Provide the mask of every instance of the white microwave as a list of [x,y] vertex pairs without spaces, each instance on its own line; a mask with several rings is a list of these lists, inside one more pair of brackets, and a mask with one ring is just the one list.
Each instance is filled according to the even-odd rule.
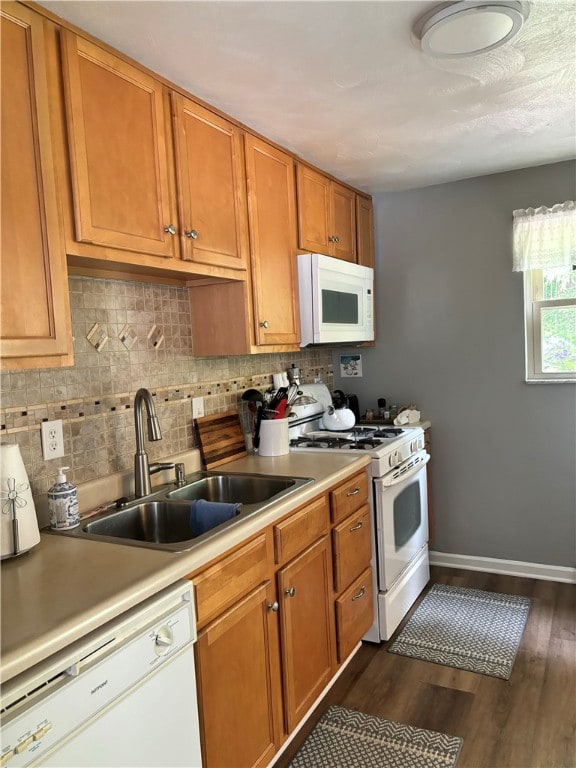
[[298,256],[299,297],[301,328],[301,346],[320,344],[342,344],[374,340],[373,295],[373,269],[353,263],[319,254],[312,253]]

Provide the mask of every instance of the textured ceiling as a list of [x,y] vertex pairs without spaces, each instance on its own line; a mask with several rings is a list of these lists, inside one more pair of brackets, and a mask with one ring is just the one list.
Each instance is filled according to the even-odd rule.
[[418,187],[576,158],[576,2],[572,0],[535,0],[528,19],[516,40],[494,51],[462,60],[438,60],[426,56],[411,44],[411,26],[418,16],[436,4],[409,0],[327,0],[203,1],[179,0],[44,0],[39,3],[309,161],[369,193]]

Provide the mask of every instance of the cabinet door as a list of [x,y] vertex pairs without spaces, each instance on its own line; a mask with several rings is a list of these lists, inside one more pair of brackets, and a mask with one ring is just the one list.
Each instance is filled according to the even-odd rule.
[[281,709],[277,619],[278,615],[269,606],[274,604],[275,592],[270,582],[259,587],[199,633],[196,649],[199,702],[204,766],[227,768],[265,766],[270,762],[280,743],[280,713]]
[[374,268],[375,261],[374,256],[374,236],[373,205],[371,199],[356,194],[356,215],[357,237],[357,260],[359,264],[369,267]]
[[46,76],[44,20],[31,10],[16,3],[3,3],[1,13],[1,272],[2,335],[1,357],[13,359],[14,367],[53,366],[62,364],[62,357],[72,351],[65,249],[53,169],[52,144]]
[[172,98],[175,133],[178,196],[180,215],[183,259],[212,265],[242,269],[246,268],[248,250],[246,200],[241,131],[225,119],[174,92]]
[[328,255],[332,255],[332,206],[331,183],[329,179],[322,174],[305,165],[299,163],[297,167],[298,217],[298,225],[299,247],[304,250]]
[[95,45],[67,31],[62,30],[63,67],[76,234],[76,240],[147,254],[169,257],[175,255],[178,241],[170,201],[162,86],[146,73]]
[[291,732],[330,680],[334,664],[334,621],[331,582],[331,557],[328,537],[324,537],[289,564],[278,572],[278,581],[281,622],[281,639],[284,680],[284,706],[287,732]]
[[354,192],[336,183],[332,183],[333,229],[333,249],[332,253],[335,257],[352,262],[356,262],[356,196]]
[[296,203],[294,162],[291,157],[247,133],[245,137],[249,221],[254,311],[255,339],[257,344],[296,344],[300,340],[296,261]]

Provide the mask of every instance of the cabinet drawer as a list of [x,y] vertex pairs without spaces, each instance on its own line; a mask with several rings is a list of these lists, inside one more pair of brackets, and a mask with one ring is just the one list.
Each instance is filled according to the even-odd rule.
[[327,532],[328,522],[328,501],[326,496],[322,496],[295,513],[285,520],[274,526],[274,540],[276,563],[287,562]]
[[370,508],[366,505],[333,529],[334,577],[335,592],[339,593],[349,585],[366,567],[370,563],[371,551]]
[[338,650],[338,662],[344,661],[371,625],[373,620],[373,596],[372,573],[371,567],[368,567],[361,575],[336,601],[336,611]]
[[197,620],[200,627],[217,616],[241,597],[260,584],[267,580],[272,559],[272,546],[271,537],[268,531],[231,554],[220,560],[193,578],[196,596]]
[[361,472],[351,478],[343,483],[330,493],[330,497],[332,517],[332,522],[337,523],[341,521],[350,514],[355,511],[368,502],[368,476],[366,472]]

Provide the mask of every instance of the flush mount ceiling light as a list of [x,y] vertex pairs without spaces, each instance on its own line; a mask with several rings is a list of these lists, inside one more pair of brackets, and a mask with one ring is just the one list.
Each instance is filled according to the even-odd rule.
[[446,58],[458,58],[475,55],[489,51],[510,41],[520,30],[529,13],[529,3],[513,0],[461,0],[457,2],[443,3],[424,14],[413,25],[413,41],[423,51],[432,56]]

